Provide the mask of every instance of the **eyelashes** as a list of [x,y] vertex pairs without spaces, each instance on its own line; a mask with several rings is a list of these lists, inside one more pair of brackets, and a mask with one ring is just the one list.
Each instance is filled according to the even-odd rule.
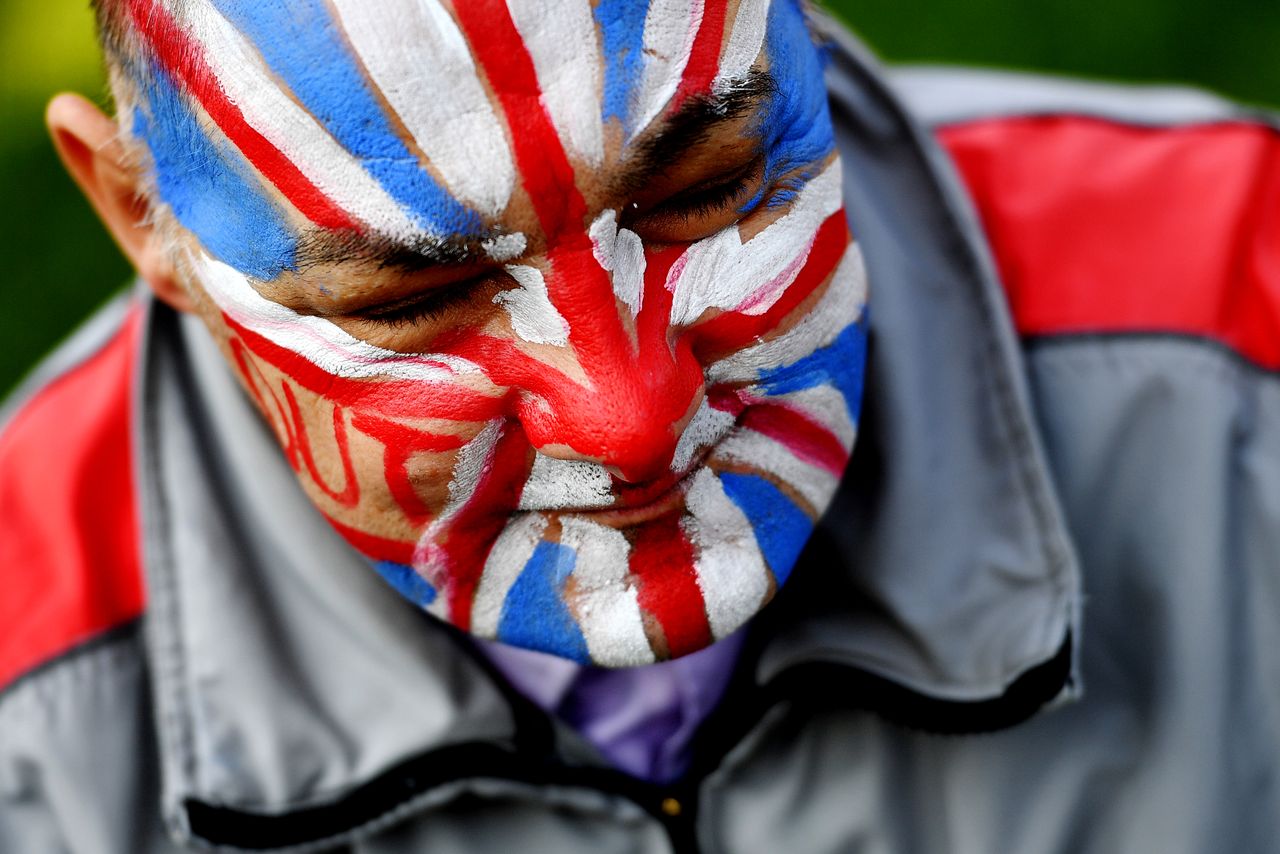
[[692,219],[722,212],[743,195],[751,186],[748,174],[741,174],[725,182],[693,193],[683,194],[660,205],[654,212]]
[[765,175],[764,158],[759,155],[752,160],[706,181],[675,193],[662,200],[627,217],[623,224],[647,242],[662,243],[692,243],[710,236],[738,222],[749,215],[768,199],[771,189]]
[[[682,216],[690,219],[702,216],[708,216],[723,213],[763,179],[762,172],[763,163],[761,158],[757,158],[736,171],[715,179],[709,184],[679,193],[658,205],[652,213]],[[746,215],[754,206],[750,201],[736,211],[740,215]]]
[[389,304],[370,307],[352,315],[357,319],[390,330],[395,330],[443,320],[453,310],[463,306],[470,301],[478,287],[487,277],[479,276],[434,288],[421,294]]

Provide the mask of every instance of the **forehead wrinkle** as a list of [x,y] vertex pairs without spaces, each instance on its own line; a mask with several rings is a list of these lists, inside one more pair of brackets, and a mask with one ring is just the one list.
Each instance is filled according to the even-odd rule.
[[637,192],[649,181],[707,138],[719,126],[734,121],[754,112],[758,115],[765,102],[778,92],[776,79],[769,72],[754,70],[741,77],[718,86],[716,92],[691,97],[653,133],[641,139],[635,146],[635,151],[625,172],[616,179],[615,193],[621,196]]

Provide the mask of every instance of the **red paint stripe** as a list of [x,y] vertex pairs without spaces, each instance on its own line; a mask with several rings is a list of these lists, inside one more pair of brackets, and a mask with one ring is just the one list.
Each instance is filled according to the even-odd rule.
[[797,457],[838,477],[842,474],[849,458],[849,453],[838,438],[824,426],[807,415],[783,404],[775,403],[753,403],[747,410],[741,421],[744,427],[767,436],[787,448]]
[[501,414],[504,404],[502,399],[463,388],[452,382],[438,382],[382,379],[348,379],[334,376],[295,353],[250,330],[224,313],[222,318],[254,355],[277,368],[304,388],[347,407],[402,418],[440,418],[458,421],[487,421]]
[[320,473],[312,455],[307,427],[291,387],[285,383],[281,389],[289,407],[291,428],[290,432],[300,457],[312,482],[329,498],[344,507],[355,507],[359,501],[359,488],[349,450],[346,427],[341,407],[334,406],[332,410],[332,425],[342,467],[344,487],[340,490],[330,487]]
[[1239,122],[1171,128],[1144,128],[1079,117],[1001,119],[954,126],[941,133],[972,194],[994,250],[1017,328],[1026,335],[1126,332],[1162,332],[1194,335],[1218,341],[1265,368],[1280,370],[1280,133],[1264,126]]
[[761,315],[747,315],[734,312],[727,312],[695,326],[689,331],[695,342],[695,351],[703,361],[713,361],[717,358],[742,348],[772,331],[819,287],[829,279],[848,246],[850,237],[844,211],[841,209],[830,216],[817,231],[806,262],[796,278],[774,305]]
[[498,386],[518,387],[527,394],[542,397],[552,394],[556,389],[573,388],[577,394],[587,395],[588,391],[557,368],[522,350],[514,341],[489,335],[476,334],[474,330],[463,329],[440,336],[432,343],[435,350],[467,360],[480,366],[486,377]]
[[757,398],[750,396],[745,390],[733,385],[717,385],[709,388],[706,393],[708,402],[711,407],[719,411],[728,413],[736,418],[751,404],[756,402]]
[[546,234],[553,240],[567,224],[574,231],[584,227],[585,205],[575,186],[573,170],[550,117],[543,104],[535,66],[503,0],[469,0],[454,4],[454,13],[477,61],[483,70],[504,111],[522,181]]
[[[301,464],[298,452],[283,405],[256,363],[246,357],[246,349],[241,339],[231,339],[229,344],[236,366],[260,409],[275,433],[289,464],[295,471],[299,470]],[[267,406],[267,396],[271,401],[271,406]]]
[[140,616],[145,602],[133,468],[130,391],[139,330],[139,312],[133,309],[113,339],[94,355],[38,392],[17,411],[0,437],[0,689],[35,667],[112,628]]
[[[676,424],[686,413],[701,382],[701,372],[686,343],[677,342],[674,350],[664,328],[660,335],[638,336],[633,349],[631,336],[619,315],[609,276],[594,258],[586,223],[587,207],[577,188],[572,166],[543,104],[534,65],[502,0],[476,0],[454,6],[459,23],[503,108],[523,183],[546,235],[551,271],[546,280],[551,299],[570,325],[570,342],[577,361],[591,381],[591,395],[585,396],[578,384],[554,384],[538,395],[527,396],[520,417],[534,446],[566,444],[583,456],[617,467],[625,480],[640,481],[659,476],[668,466],[677,438]],[[522,367],[507,385],[524,388],[540,380]],[[648,289],[646,303],[655,291]]]
[[727,6],[726,0],[707,0],[688,63],[685,68],[680,85],[668,109],[672,111],[677,110],[690,97],[708,93],[717,74],[724,34]]
[[542,100],[534,64],[502,0],[475,0],[454,7],[458,20],[500,102],[510,130],[514,152],[522,182],[551,246],[547,254],[553,270],[547,281],[550,296],[570,325],[570,339],[582,365],[594,376],[616,379],[630,354],[625,351],[625,334],[619,320],[608,275],[595,261],[585,219],[588,209],[576,186],[573,168]]
[[226,95],[205,59],[203,46],[182,29],[162,5],[151,0],[129,0],[129,12],[136,28],[168,72],[182,81],[221,130],[244,155],[304,216],[321,227],[336,230],[359,230],[358,224],[318,188],[277,148],[251,126],[241,111]]
[[422,527],[430,521],[433,515],[429,507],[419,496],[409,476],[408,465],[414,455],[424,452],[442,452],[459,448],[465,441],[459,436],[434,434],[362,413],[353,416],[352,427],[383,444],[384,478],[394,498],[412,525]]
[[345,525],[326,514],[325,518],[341,537],[362,554],[376,561],[388,561],[405,565],[412,564],[416,543],[411,541],[401,541],[375,536]]
[[707,618],[704,599],[697,583],[693,548],[679,524],[678,514],[671,514],[641,526],[636,534],[629,560],[630,571],[638,580],[638,600],[640,607],[656,619],[664,632],[670,656],[675,659],[708,646],[713,640]]
[[431,554],[424,560],[421,554],[416,560],[429,567],[432,577],[428,579],[447,600],[449,619],[462,630],[469,630],[475,594],[489,551],[517,508],[530,457],[529,443],[517,425],[508,423],[504,434],[497,443],[476,490],[464,506],[449,522],[437,542],[430,544]]
[[644,295],[642,308],[635,320],[637,340],[651,348],[660,343],[665,344],[671,333],[670,315],[675,293],[667,289],[666,282],[673,266],[682,261],[687,246],[678,244],[655,250],[645,249]]

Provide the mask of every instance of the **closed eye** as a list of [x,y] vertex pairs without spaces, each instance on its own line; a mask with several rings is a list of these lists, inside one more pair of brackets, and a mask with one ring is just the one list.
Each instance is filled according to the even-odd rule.
[[357,320],[394,330],[414,325],[442,320],[454,309],[462,307],[470,301],[476,290],[488,277],[478,276],[438,286],[406,298],[364,308],[350,315]]
[[626,218],[626,225],[646,241],[679,243],[700,240],[717,232],[746,216],[759,205],[764,195],[762,185],[764,179],[763,158],[759,156],[746,165],[682,190],[648,207],[635,212]]

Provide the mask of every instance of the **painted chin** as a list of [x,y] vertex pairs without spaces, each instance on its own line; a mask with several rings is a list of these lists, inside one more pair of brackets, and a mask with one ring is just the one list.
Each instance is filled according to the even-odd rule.
[[736,630],[769,601],[786,576],[830,492],[804,491],[803,501],[786,480],[795,448],[780,441],[757,442],[768,405],[745,405],[728,428],[699,450],[685,469],[659,481],[614,489],[614,503],[605,508],[586,500],[552,507],[520,508],[496,502],[482,515],[468,515],[429,534],[447,541],[470,539],[476,546],[467,562],[419,564],[418,570],[444,591],[470,583],[474,592],[449,605],[444,594],[427,610],[479,636],[602,666],[634,666],[691,653]]

